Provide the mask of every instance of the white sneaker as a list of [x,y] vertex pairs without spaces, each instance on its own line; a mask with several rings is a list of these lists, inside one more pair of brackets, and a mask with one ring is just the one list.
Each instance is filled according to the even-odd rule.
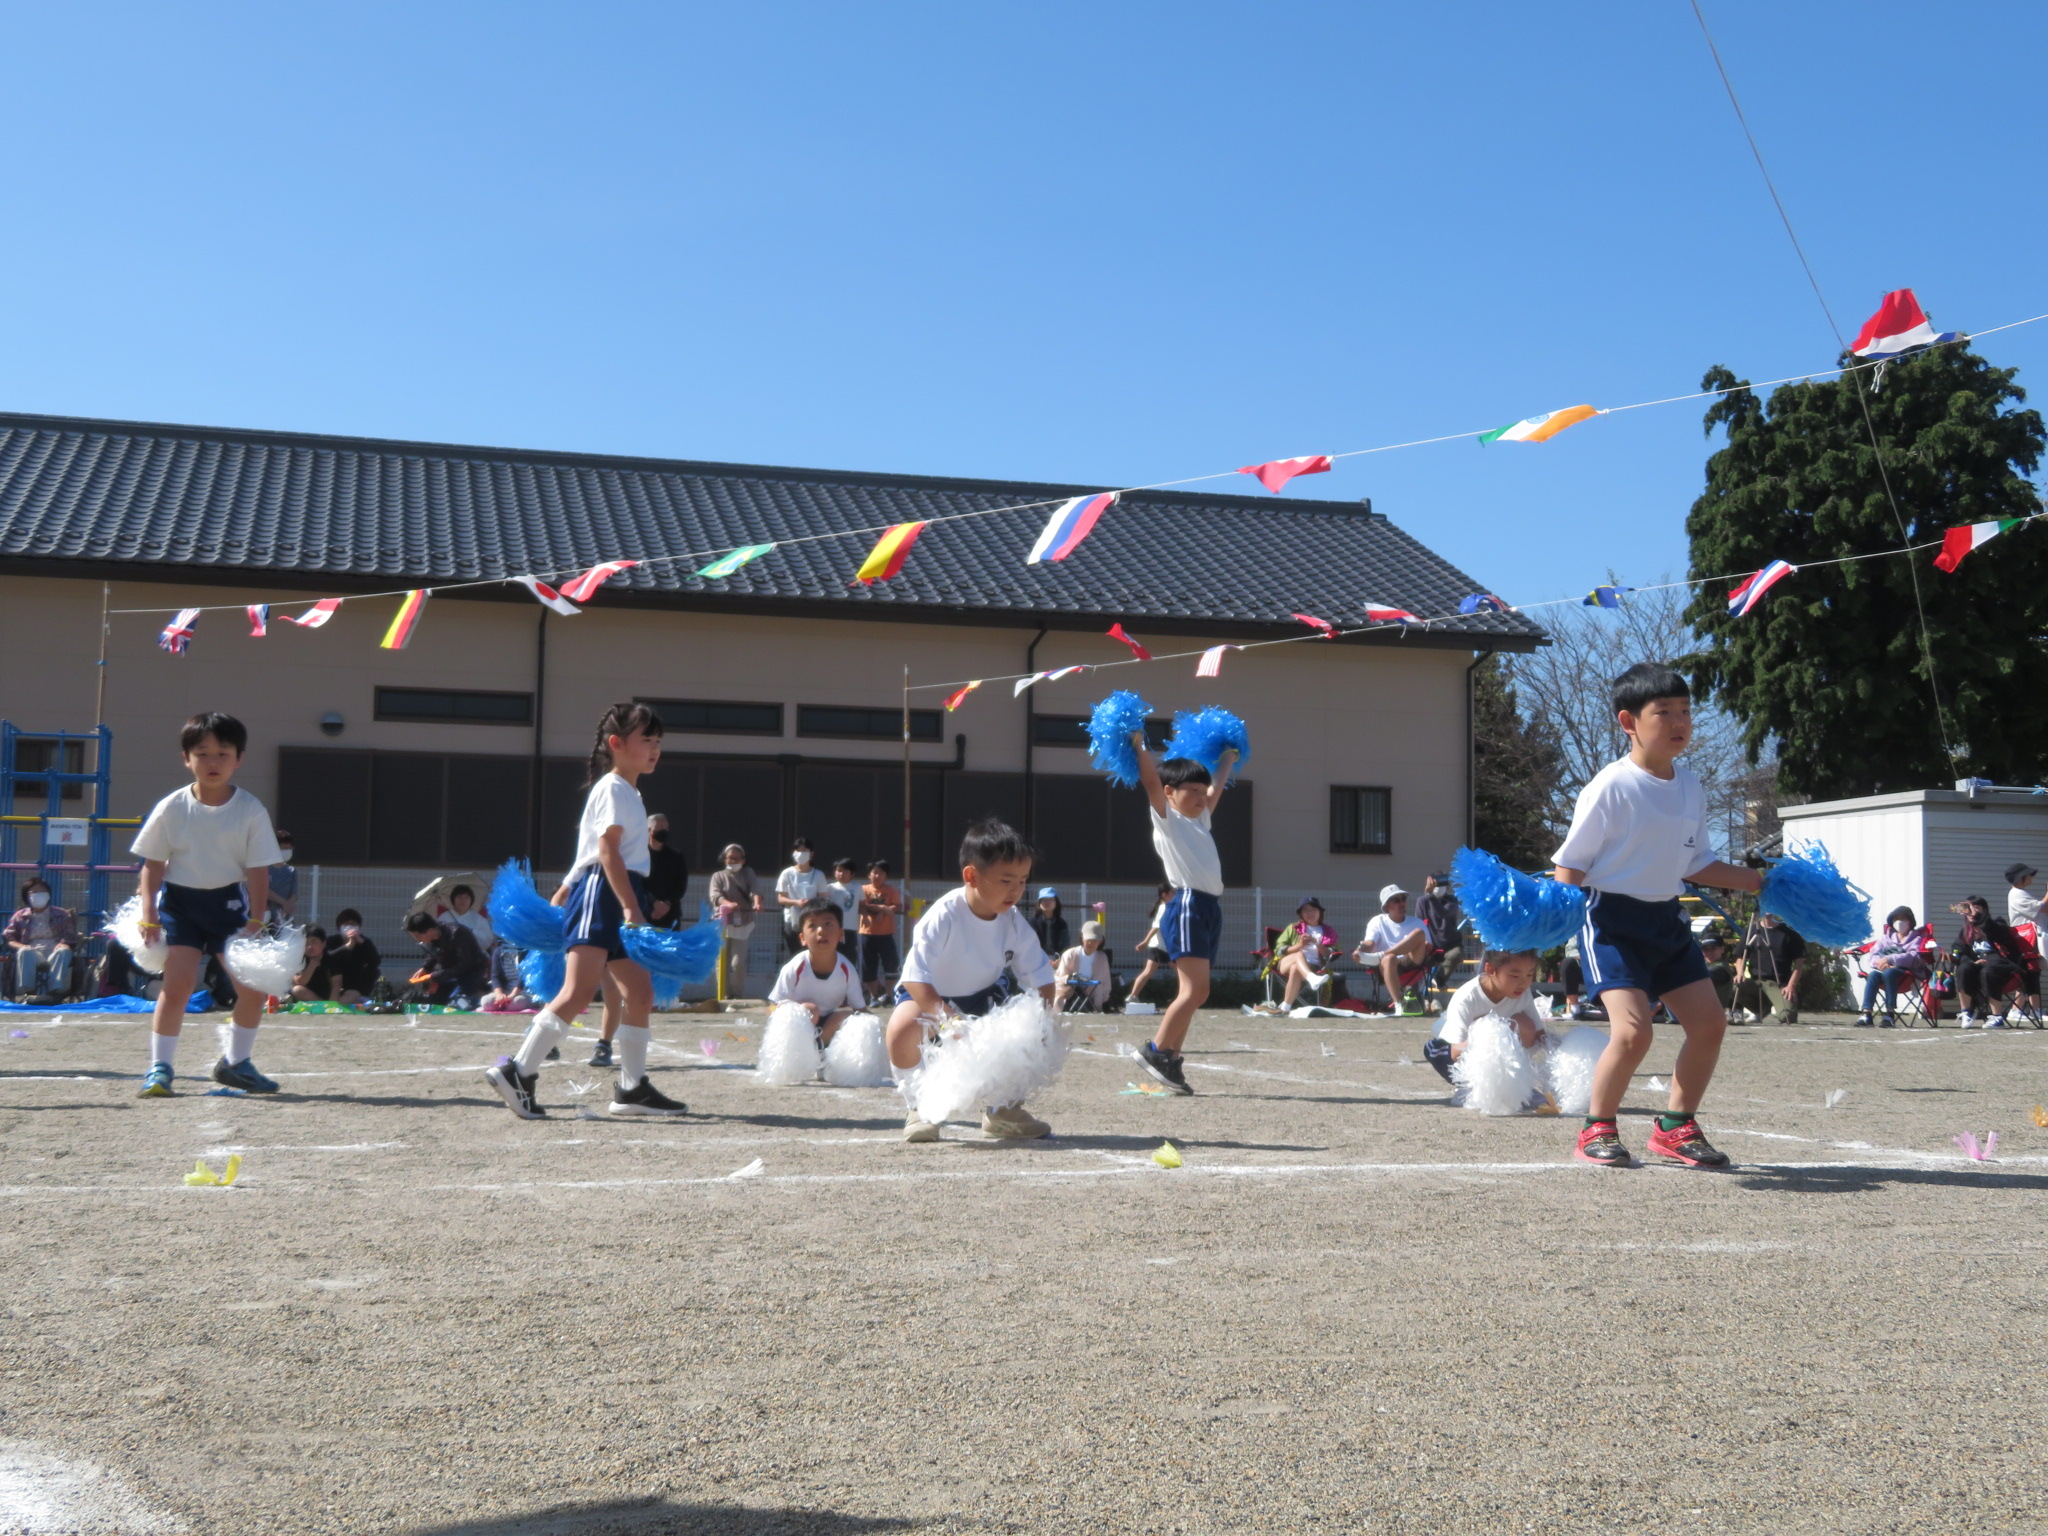
[[1964,1010],[1959,1016],[1959,1028],[1966,1030],[1977,1028],[1975,1019],[1972,1013]]
[[940,1140],[940,1132],[937,1126],[921,1120],[913,1110],[906,1117],[904,1133],[904,1142],[909,1143],[932,1143]]
[[1051,1129],[1049,1124],[1034,1117],[1019,1104],[986,1110],[982,1118],[982,1128],[985,1135],[998,1138],[1019,1139],[1035,1139],[1047,1136]]

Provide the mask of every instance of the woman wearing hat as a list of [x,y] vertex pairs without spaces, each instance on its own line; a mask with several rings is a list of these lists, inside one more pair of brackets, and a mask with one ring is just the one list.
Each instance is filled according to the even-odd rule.
[[1057,960],[1072,946],[1069,925],[1064,917],[1057,889],[1048,885],[1038,890],[1036,904],[1028,920],[1040,943],[1042,949],[1050,959]]
[[1286,980],[1282,1009],[1292,1010],[1304,985],[1317,995],[1329,980],[1328,963],[1340,951],[1336,931],[1324,922],[1324,911],[1317,898],[1309,897],[1297,907],[1297,920],[1281,931],[1273,945],[1274,971]]

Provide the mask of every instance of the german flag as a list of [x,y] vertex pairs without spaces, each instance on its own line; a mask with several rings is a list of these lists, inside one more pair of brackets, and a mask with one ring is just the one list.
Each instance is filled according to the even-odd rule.
[[428,594],[426,589],[409,590],[380,644],[380,649],[401,650],[407,647],[417,628]]

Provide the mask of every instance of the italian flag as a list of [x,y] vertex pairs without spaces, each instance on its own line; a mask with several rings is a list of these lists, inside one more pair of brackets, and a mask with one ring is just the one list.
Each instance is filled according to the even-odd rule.
[[1560,410],[1541,414],[1480,435],[1478,439],[1483,445],[1499,441],[1518,442],[1544,442],[1572,426],[1599,414],[1591,405],[1578,405]]
[[2002,533],[2018,525],[2023,519],[2006,519],[1989,521],[1948,529],[1945,533],[1941,551],[1934,561],[1936,568],[1952,573],[1966,555]]

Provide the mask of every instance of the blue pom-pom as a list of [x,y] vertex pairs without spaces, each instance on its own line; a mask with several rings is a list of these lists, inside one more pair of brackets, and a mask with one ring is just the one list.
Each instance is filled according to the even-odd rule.
[[566,955],[538,950],[529,950],[522,955],[518,967],[522,987],[528,995],[544,1003],[558,996],[566,982]]
[[1186,757],[1199,762],[1213,774],[1218,772],[1222,751],[1234,747],[1238,755],[1237,767],[1250,759],[1248,735],[1244,722],[1230,711],[1217,707],[1204,707],[1191,711],[1180,711],[1175,714],[1173,733],[1162,753],[1167,758]]
[[566,949],[565,914],[538,895],[524,860],[507,860],[496,875],[489,896],[490,921],[497,935],[520,950],[560,954]]
[[1868,894],[1851,884],[1838,870],[1824,846],[1810,842],[1789,851],[1787,856],[1767,869],[1759,898],[1760,910],[1774,913],[1804,938],[1828,948],[1848,948],[1868,940],[1873,930]]
[[644,926],[628,926],[621,933],[628,956],[649,970],[657,985],[657,996],[662,985],[678,986],[704,982],[713,974],[724,937],[724,926],[713,921],[701,921],[694,926],[677,931]]
[[1088,723],[1091,764],[1121,787],[1136,787],[1140,777],[1136,752],[1129,738],[1133,731],[1142,731],[1151,712],[1150,706],[1134,692],[1120,689],[1095,705]]
[[1452,855],[1451,872],[1456,891],[1475,928],[1489,949],[1510,950],[1547,949],[1564,943],[1579,931],[1585,918],[1586,894],[1581,887],[1539,879],[1508,867],[1493,854],[1463,846]]

